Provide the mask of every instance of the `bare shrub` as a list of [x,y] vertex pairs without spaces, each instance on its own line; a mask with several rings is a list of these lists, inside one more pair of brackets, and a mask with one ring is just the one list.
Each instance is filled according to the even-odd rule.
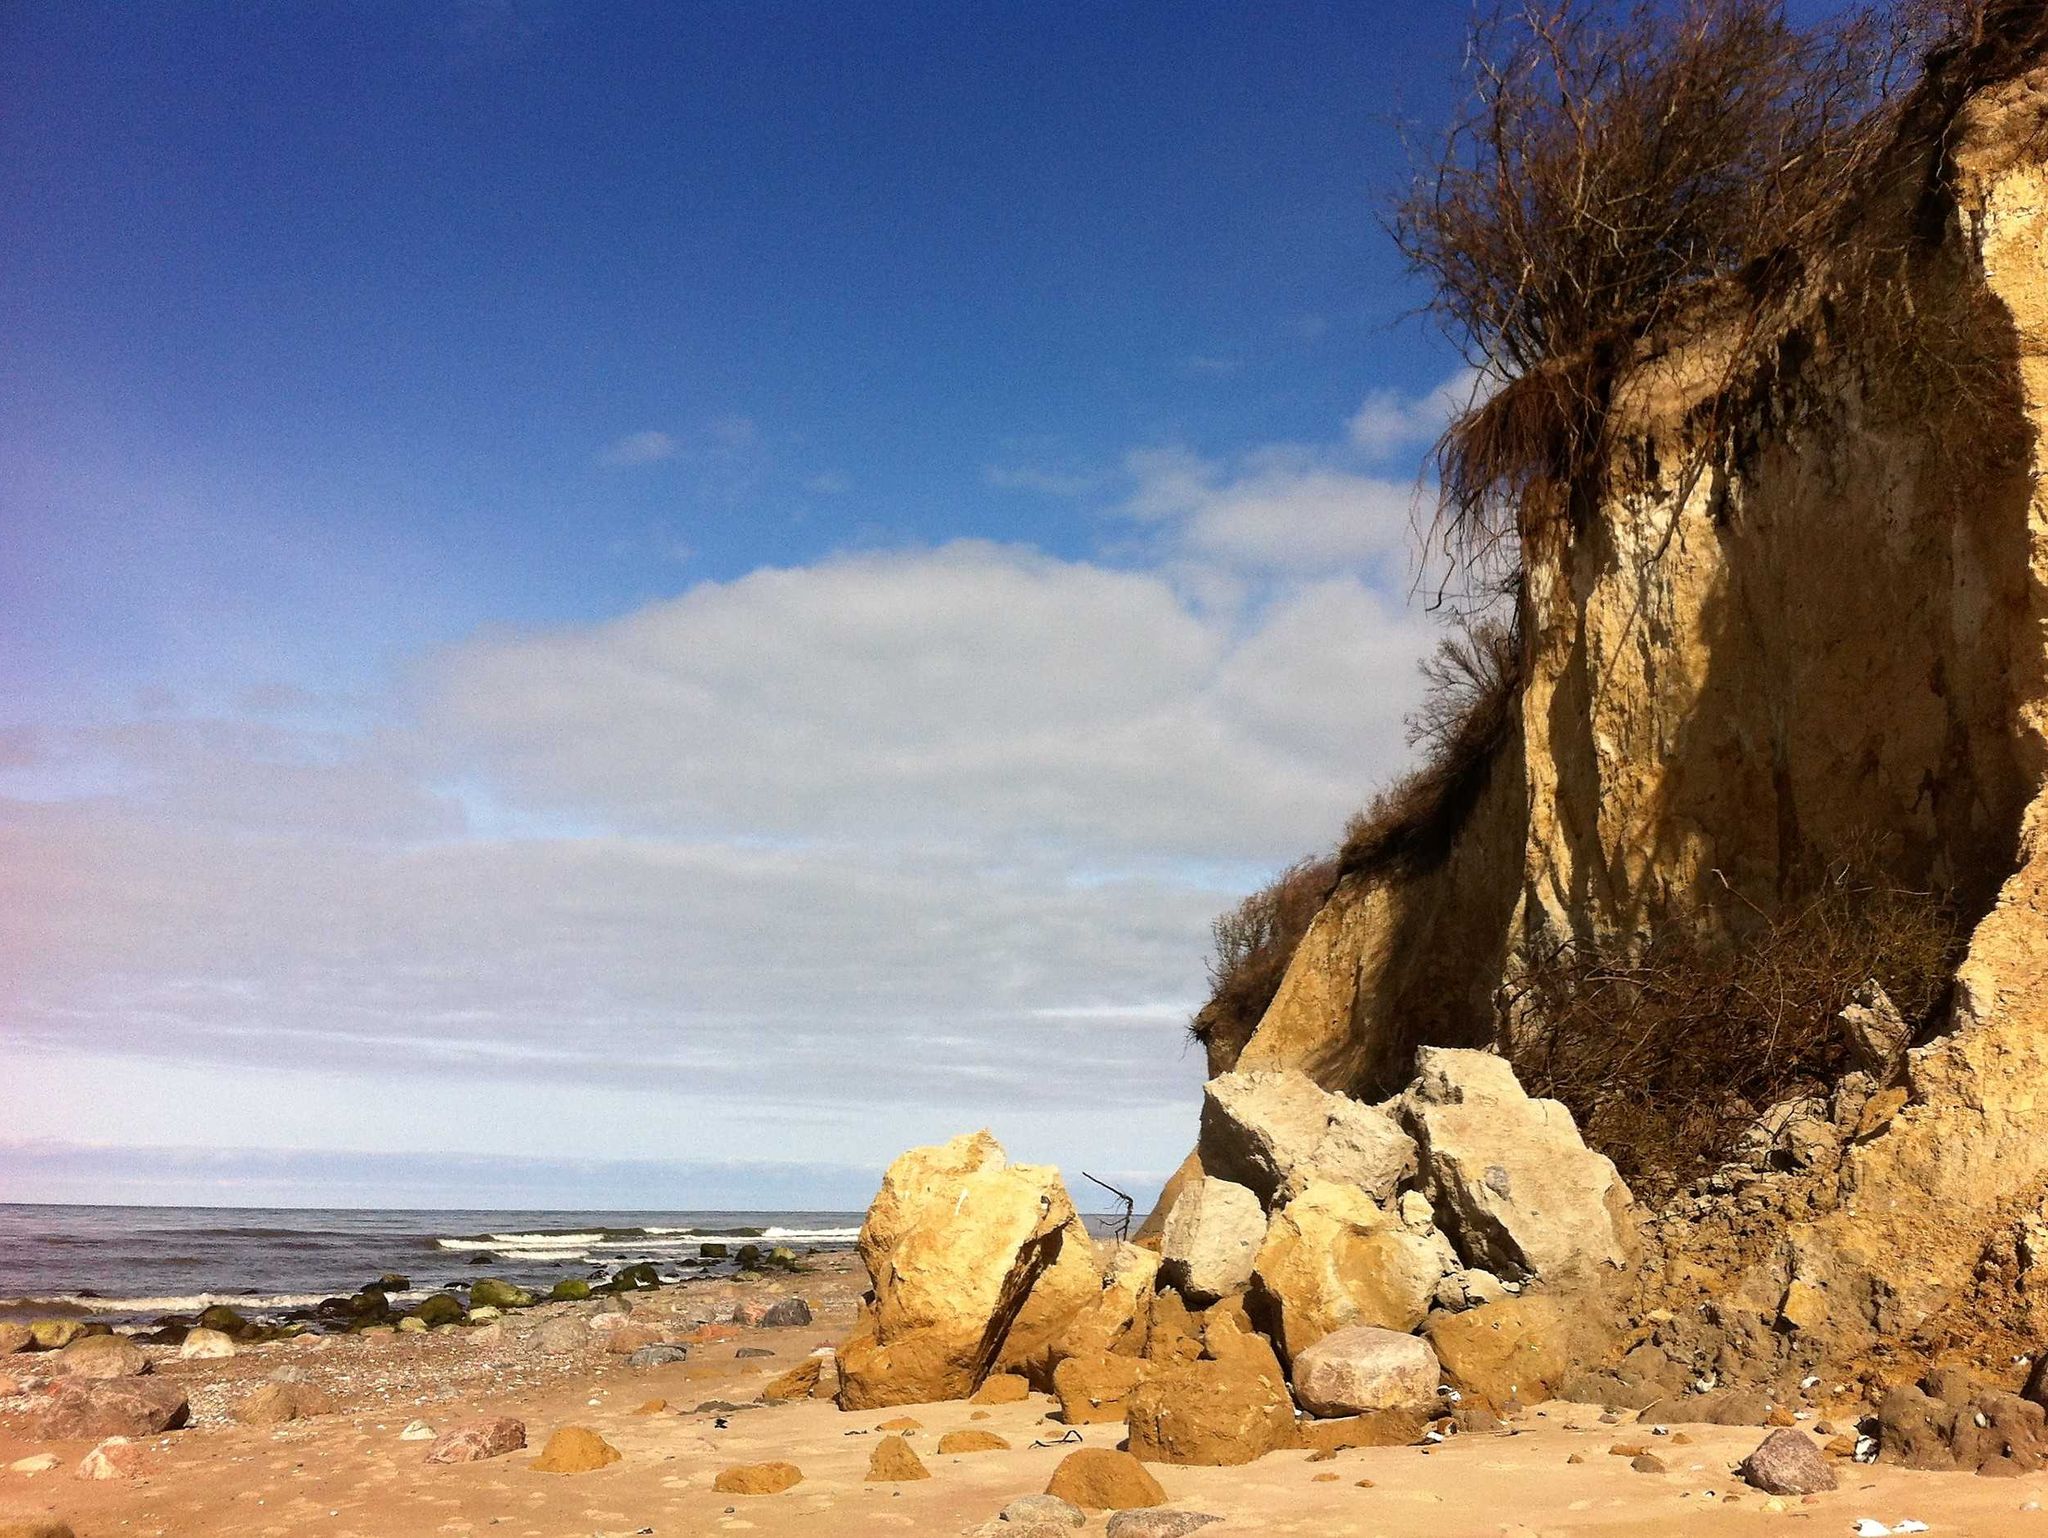
[[1506,0],[1474,28],[1470,102],[1389,220],[1410,265],[1433,284],[1432,313],[1484,382],[1438,443],[1439,535],[1452,557],[1471,565],[1547,526],[1593,486],[1609,453],[1607,409],[1620,374],[1686,323],[1710,321],[1737,342],[1726,366],[1729,386],[1767,360],[1782,339],[1789,296],[1826,288],[1856,203],[1897,136],[1922,57],[1936,40],[1982,47],[1990,13],[2040,13],[2039,0],[1910,0],[1854,6],[1812,29],[1793,25],[1781,0]]
[[1517,985],[1514,1066],[1531,1093],[1558,1099],[1572,1111],[1589,1143],[1609,1155],[1638,1195],[1654,1202],[1722,1163],[1760,1112],[1802,1093],[1827,1091],[1849,1067],[1849,1042],[1838,1016],[1864,981],[1877,978],[1908,1021],[1924,1030],[1943,1008],[1965,931],[1948,894],[1907,889],[1843,865],[1828,872],[1811,895],[1768,916],[1735,904],[1663,921],[1648,942],[1626,950],[1569,942],[1527,962]]
[[1191,1033],[1206,1049],[1212,1074],[1232,1067],[1271,1003],[1300,942],[1332,890],[1339,874],[1334,858],[1306,858],[1287,868],[1264,888],[1248,896],[1212,923],[1213,950],[1208,964],[1211,998],[1192,1020]]
[[1345,875],[1425,869],[1443,860],[1485,786],[1496,755],[1514,731],[1523,672],[1523,644],[1514,624],[1485,619],[1442,641],[1421,668],[1429,684],[1423,703],[1408,721],[1408,744],[1421,750],[1421,763],[1382,792],[1348,823],[1337,860]]

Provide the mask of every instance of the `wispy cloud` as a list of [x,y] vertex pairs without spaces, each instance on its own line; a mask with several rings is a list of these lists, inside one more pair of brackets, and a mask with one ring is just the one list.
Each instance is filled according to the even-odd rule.
[[612,467],[626,467],[646,465],[674,458],[678,450],[677,440],[668,432],[651,429],[627,434],[606,445],[598,454],[599,463]]
[[1021,491],[1062,498],[1077,498],[1087,496],[1102,489],[1107,478],[1100,473],[1063,468],[1022,464],[991,464],[983,467],[984,484],[999,490]]

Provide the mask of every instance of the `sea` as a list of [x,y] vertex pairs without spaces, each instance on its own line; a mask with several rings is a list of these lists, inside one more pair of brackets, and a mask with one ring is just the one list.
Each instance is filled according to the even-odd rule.
[[858,1212],[263,1209],[238,1207],[80,1206],[0,1203],[0,1318],[68,1316],[122,1325],[193,1312],[220,1301],[250,1317],[283,1316],[397,1273],[410,1285],[391,1294],[394,1303],[490,1275],[543,1291],[565,1276],[599,1280],[626,1265],[652,1261],[665,1281],[717,1274],[736,1263],[703,1256],[706,1244],[786,1246],[802,1254],[851,1248],[863,1217]]

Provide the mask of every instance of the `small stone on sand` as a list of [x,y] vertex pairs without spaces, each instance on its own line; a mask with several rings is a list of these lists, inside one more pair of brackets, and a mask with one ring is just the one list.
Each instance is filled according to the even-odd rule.
[[802,1481],[803,1475],[793,1463],[776,1461],[757,1464],[731,1466],[719,1472],[713,1481],[713,1490],[723,1493],[747,1495],[770,1495],[785,1491]]
[[531,1466],[537,1471],[567,1474],[590,1472],[621,1461],[622,1454],[593,1430],[584,1427],[570,1426],[558,1429],[550,1437],[542,1453]]
[[903,1435],[896,1435],[884,1439],[873,1447],[866,1482],[900,1482],[926,1479],[931,1476]]
[[1103,1448],[1084,1448],[1068,1455],[1055,1470],[1045,1491],[1086,1510],[1117,1510],[1161,1506],[1167,1501],[1166,1493],[1142,1462],[1129,1453]]

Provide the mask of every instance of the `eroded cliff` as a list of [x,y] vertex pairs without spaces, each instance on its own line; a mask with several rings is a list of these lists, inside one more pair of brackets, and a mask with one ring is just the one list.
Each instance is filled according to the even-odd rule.
[[1780,1223],[1672,1226],[1645,1285],[1674,1299],[1725,1293],[1776,1319],[1795,1281],[1826,1300],[1830,1349],[1846,1353],[1969,1318],[1980,1332],[2011,1322],[2048,1290],[2048,1227],[2030,1222],[2048,1197],[2048,190],[2048,59],[2038,13],[2018,24],[1999,63],[1954,64],[1924,92],[1858,222],[1862,237],[1895,244],[1913,276],[1904,301],[1913,331],[1895,346],[1847,320],[1858,296],[1815,288],[1761,354],[1709,325],[1638,354],[1609,407],[1615,448],[1600,486],[1551,527],[1525,530],[1518,619],[1525,646],[1516,728],[1490,758],[1481,794],[1439,859],[1345,877],[1312,923],[1238,1067],[1301,1067],[1327,1087],[1375,1099],[1408,1077],[1418,1044],[1517,1048],[1519,973],[1566,942],[1625,947],[1671,923],[1714,926],[1772,913],[1845,858],[1952,900],[1967,941],[1950,990],[1898,1070],[1905,1106],[1858,1138]]

